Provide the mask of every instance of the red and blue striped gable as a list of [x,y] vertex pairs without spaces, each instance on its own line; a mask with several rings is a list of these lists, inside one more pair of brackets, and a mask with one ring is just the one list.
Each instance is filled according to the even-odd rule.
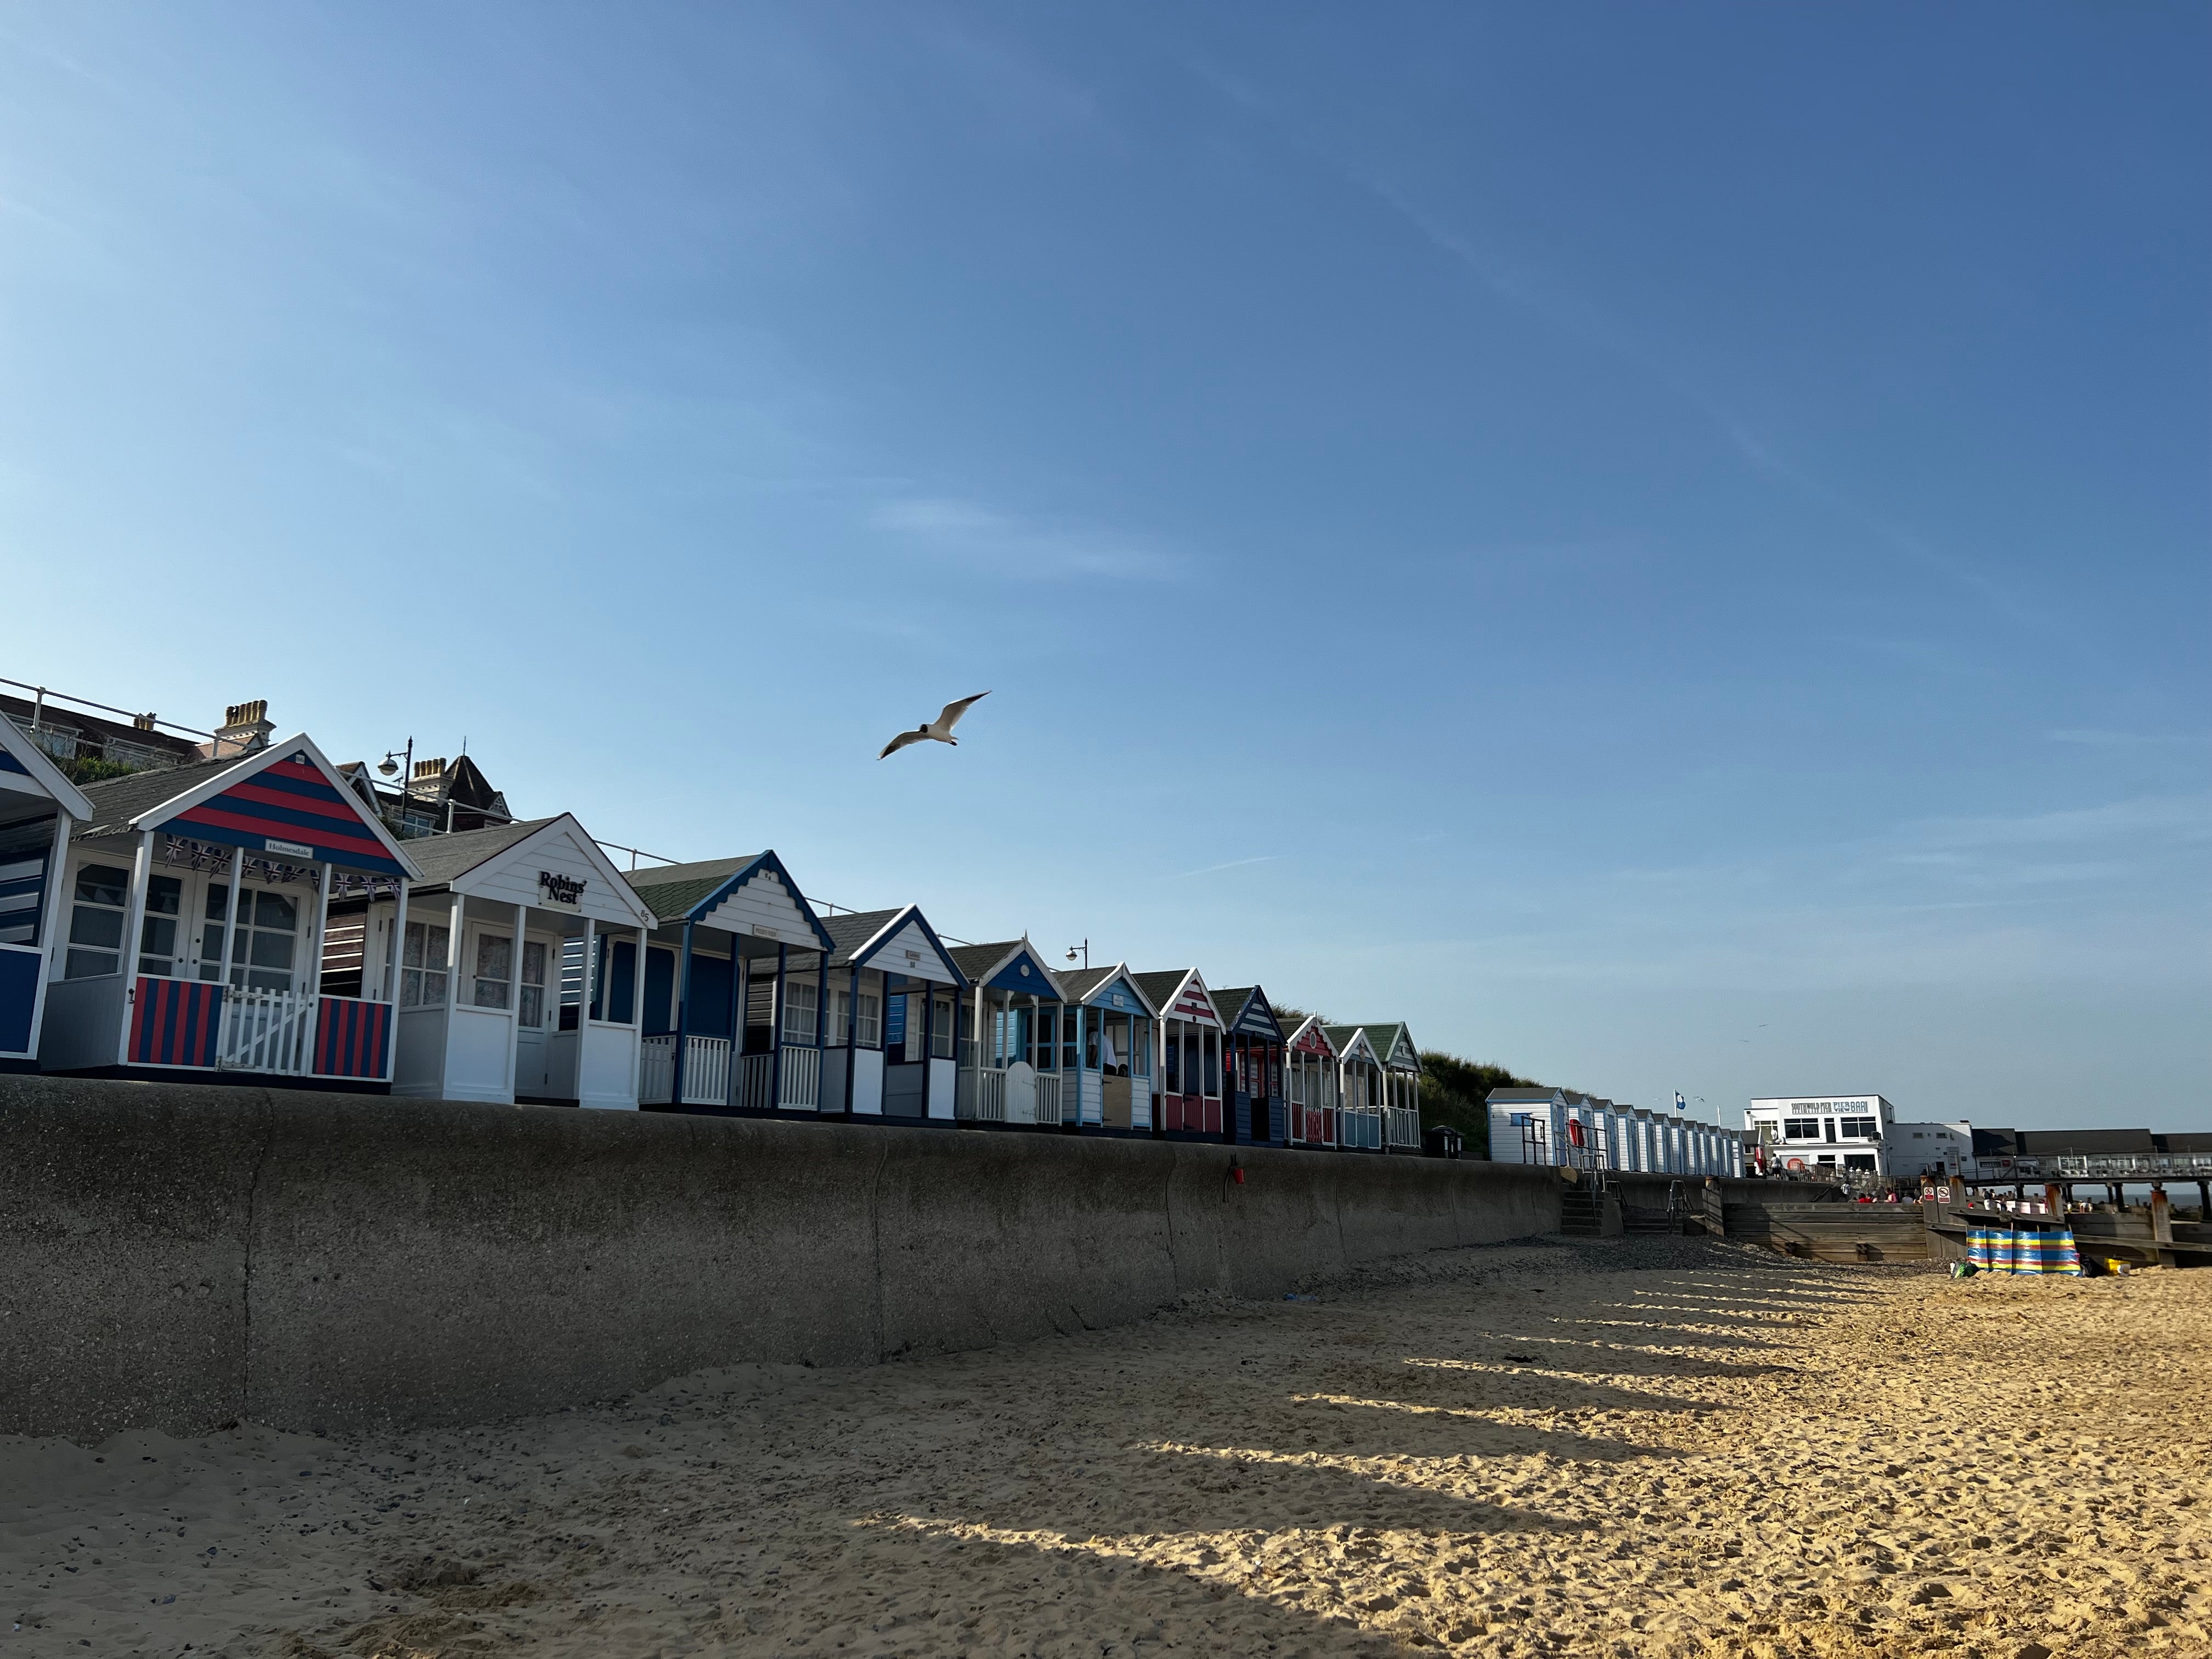
[[396,876],[407,873],[392,856],[357,797],[334,785],[303,750],[263,765],[213,796],[160,823],[141,823],[144,829],[165,828],[204,842],[235,846],[299,861],[325,861],[353,870]]

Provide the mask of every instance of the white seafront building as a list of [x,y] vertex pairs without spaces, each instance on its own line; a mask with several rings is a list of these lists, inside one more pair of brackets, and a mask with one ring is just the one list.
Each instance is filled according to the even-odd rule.
[[1885,1180],[1909,1180],[1923,1176],[1973,1174],[1973,1133],[1969,1121],[1919,1122],[1899,1121],[1893,1104],[1878,1093],[1838,1093],[1753,1098],[1745,1112],[1745,1126],[1768,1170],[1782,1172],[1856,1172]]

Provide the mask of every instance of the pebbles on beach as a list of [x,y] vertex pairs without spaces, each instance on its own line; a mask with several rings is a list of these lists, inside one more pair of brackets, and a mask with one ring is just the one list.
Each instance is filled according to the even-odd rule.
[[1355,1270],[1296,1303],[1198,1298],[1135,1327],[858,1370],[748,1367],[682,1379],[623,1402],[484,1428],[328,1441],[250,1426],[188,1439],[129,1434],[96,1448],[0,1439],[0,1652],[412,1658],[518,1651],[552,1656],[843,1655],[1466,1654],[2079,1659],[2212,1653],[2212,1273],[2154,1273],[2113,1281],[1951,1280],[1928,1270],[1822,1267],[1705,1241],[1637,1238],[1442,1252]]

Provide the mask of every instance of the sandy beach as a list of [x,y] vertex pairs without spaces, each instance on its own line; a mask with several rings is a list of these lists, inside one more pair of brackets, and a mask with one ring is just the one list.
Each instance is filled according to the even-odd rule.
[[445,1656],[1383,1654],[1958,1656],[1984,1659],[2212,1654],[2212,1273],[2078,1281],[1952,1280],[1929,1270],[1821,1268],[1718,1243],[1638,1238],[1447,1252],[1355,1273],[1295,1303],[1195,1302],[1132,1328],[856,1371],[745,1369],[690,1377],[625,1401],[494,1427],[331,1441],[247,1426],[187,1441],[135,1433],[89,1449],[52,1441],[0,1440],[0,1655]]

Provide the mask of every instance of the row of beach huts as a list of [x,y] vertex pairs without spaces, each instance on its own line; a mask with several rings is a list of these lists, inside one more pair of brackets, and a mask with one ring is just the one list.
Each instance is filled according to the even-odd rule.
[[[0,1069],[141,1078],[222,1075],[426,1098],[1009,1127],[1385,1152],[1423,1151],[1417,1048],[1403,1021],[1338,1024],[1279,1012],[1261,986],[1214,987],[1199,969],[1057,965],[1024,937],[983,945],[949,942],[914,904],[855,914],[812,903],[774,850],[625,871],[572,815],[445,829],[393,825],[364,766],[336,767],[306,733],[277,738],[258,703],[232,708],[212,756],[72,785],[40,734],[0,716]],[[1648,1167],[1691,1169],[1696,1152],[1653,1141]]]

